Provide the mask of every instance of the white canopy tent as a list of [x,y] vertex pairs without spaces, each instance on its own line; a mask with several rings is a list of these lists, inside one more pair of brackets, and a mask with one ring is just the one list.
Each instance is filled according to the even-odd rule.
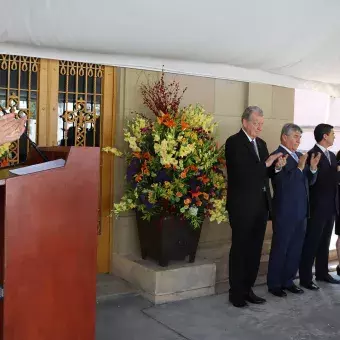
[[2,18],[0,22],[0,53],[24,55],[56,59],[63,59],[142,69],[160,70],[164,64],[165,71],[193,75],[270,84],[289,87],[311,89],[326,92],[330,95],[340,97],[340,0],[209,0],[118,0],[2,0],[1,8]]

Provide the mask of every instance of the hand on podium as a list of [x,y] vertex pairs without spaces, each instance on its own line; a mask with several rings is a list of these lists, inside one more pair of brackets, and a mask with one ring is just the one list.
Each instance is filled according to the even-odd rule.
[[24,133],[25,129],[26,118],[20,118],[16,119],[14,113],[10,113],[0,117],[0,145],[13,142],[18,139],[19,139],[22,134]]

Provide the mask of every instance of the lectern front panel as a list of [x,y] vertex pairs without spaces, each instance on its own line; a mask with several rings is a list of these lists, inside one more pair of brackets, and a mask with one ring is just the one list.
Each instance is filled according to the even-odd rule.
[[96,295],[96,261],[99,179],[99,149],[89,148],[71,148],[65,167],[17,177],[6,179],[5,225],[5,276],[4,319],[4,339],[9,340],[94,340]]

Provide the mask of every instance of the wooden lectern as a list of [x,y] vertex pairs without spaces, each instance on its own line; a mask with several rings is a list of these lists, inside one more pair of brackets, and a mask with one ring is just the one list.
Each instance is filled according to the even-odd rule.
[[[0,285],[3,289],[3,298],[0,298],[0,340],[95,340],[95,334],[97,225],[98,221],[100,170],[100,148],[53,147],[41,149],[50,160],[65,159],[67,163],[63,167],[20,176],[11,176],[0,181]],[[41,157],[32,149],[25,165],[41,163]]]

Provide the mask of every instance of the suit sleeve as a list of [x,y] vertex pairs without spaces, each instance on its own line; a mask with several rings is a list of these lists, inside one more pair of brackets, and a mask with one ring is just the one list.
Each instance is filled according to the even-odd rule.
[[304,168],[304,173],[308,180],[309,186],[311,186],[315,184],[317,178],[317,174],[318,172],[317,170],[314,174],[311,170],[309,165],[306,165],[305,170]]

